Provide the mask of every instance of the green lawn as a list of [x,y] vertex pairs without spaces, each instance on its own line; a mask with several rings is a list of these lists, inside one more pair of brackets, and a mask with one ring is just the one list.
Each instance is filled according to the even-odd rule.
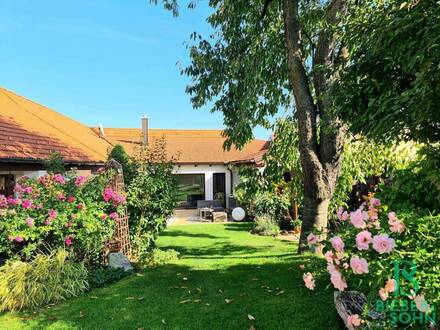
[[161,248],[172,248],[181,252],[181,259],[175,264],[162,266],[135,274],[107,288],[95,290],[81,297],[32,313],[0,314],[0,329],[193,329],[249,329],[253,326],[256,330],[265,329],[342,329],[332,303],[332,290],[309,291],[303,286],[301,265],[305,258],[295,254],[296,244],[249,234],[250,224],[207,224],[200,225],[172,226],[161,235],[158,243]]

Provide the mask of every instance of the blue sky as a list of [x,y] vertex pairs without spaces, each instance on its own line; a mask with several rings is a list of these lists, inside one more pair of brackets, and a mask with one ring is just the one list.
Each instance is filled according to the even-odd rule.
[[[48,0],[1,0],[0,5],[0,86],[4,87],[89,125],[95,126],[100,123],[108,127],[139,127],[141,114],[146,114],[150,119],[150,128],[201,128],[214,129],[223,127],[222,113],[210,113],[208,108],[193,110],[185,90],[188,78],[180,75],[177,61],[188,63],[188,55],[184,43],[189,40],[190,34],[195,31],[206,35],[210,29],[205,20],[209,13],[205,0],[194,10],[182,10],[180,16],[175,18],[160,6],[150,5],[149,0],[80,0],[70,1]],[[256,137],[267,138],[269,133],[262,129],[256,129]]]

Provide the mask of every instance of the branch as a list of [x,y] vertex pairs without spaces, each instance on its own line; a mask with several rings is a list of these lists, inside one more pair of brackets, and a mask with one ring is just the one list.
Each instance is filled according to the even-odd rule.
[[260,17],[260,21],[261,21],[265,18],[268,8],[268,7],[273,0],[265,0],[265,1]]

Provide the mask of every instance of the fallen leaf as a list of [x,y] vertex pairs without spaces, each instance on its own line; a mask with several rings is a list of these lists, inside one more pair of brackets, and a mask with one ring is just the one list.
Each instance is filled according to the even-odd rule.
[[138,297],[137,300],[142,300],[146,297]]
[[210,304],[208,303],[204,304],[207,306],[210,306]]
[[304,264],[300,264],[302,265],[299,265],[300,270],[301,269],[305,269],[305,265]]
[[228,304],[232,302],[234,300],[232,299],[225,299],[225,302]]
[[200,294],[202,291],[202,289],[200,288],[196,288],[196,289]]
[[256,329],[252,324],[251,327],[250,326],[249,330],[256,330]]
[[129,297],[127,297],[126,300],[133,300],[136,298],[132,296]]
[[185,281],[189,278],[186,277],[181,278]]
[[136,329],[138,330],[144,330],[144,328],[142,327],[138,328]]
[[165,325],[166,325],[166,321],[163,319],[160,321]]
[[202,301],[201,299],[197,299],[192,302],[197,303],[198,303]]
[[280,295],[284,293],[286,291],[283,290],[281,291],[280,291],[275,295]]
[[180,301],[180,304],[185,304],[191,301],[191,299],[187,299],[187,300]]
[[79,315],[80,317],[84,317],[84,315],[85,315],[83,311],[80,311]]
[[255,320],[255,317],[250,314],[247,315],[249,320]]
[[98,299],[98,297],[96,296],[90,296],[91,299]]
[[218,291],[219,293],[223,293],[222,289],[219,289]]
[[182,274],[180,273],[175,274],[178,276],[179,276]]
[[267,292],[271,293],[273,290],[267,290]]
[[258,281],[260,279],[256,278],[252,278],[253,281]]

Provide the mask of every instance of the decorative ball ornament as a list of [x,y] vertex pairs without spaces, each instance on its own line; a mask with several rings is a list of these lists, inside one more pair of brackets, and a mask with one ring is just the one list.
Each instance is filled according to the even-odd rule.
[[237,207],[233,209],[232,213],[232,217],[234,221],[242,221],[245,217],[246,214],[243,208],[239,207]]

